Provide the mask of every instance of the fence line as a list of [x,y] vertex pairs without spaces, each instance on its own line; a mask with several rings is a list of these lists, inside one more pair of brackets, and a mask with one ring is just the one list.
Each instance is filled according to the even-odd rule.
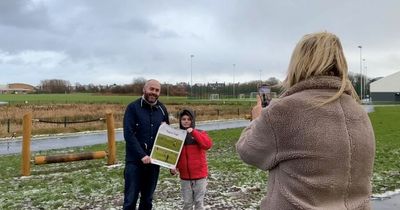
[[45,123],[56,124],[64,124],[64,127],[68,126],[66,125],[69,124],[86,123],[90,122],[103,121],[106,119],[102,118],[98,118],[89,120],[73,121],[67,121],[67,117],[64,117],[64,121],[54,121],[39,119],[34,119],[35,122]]
[[[249,113],[250,108],[246,107],[239,107],[241,108],[235,107],[221,107],[217,108],[203,110],[201,109],[194,109],[196,116],[201,118],[205,116],[211,116],[206,119],[212,119],[214,116],[217,120],[226,115],[232,116],[243,117]],[[52,118],[39,118],[31,119],[35,122],[47,124],[65,125],[62,127],[66,128],[69,124],[73,124],[90,123],[99,121],[103,121],[106,119],[99,117],[92,119],[86,119],[91,116],[85,115],[78,115],[76,116],[63,116]],[[20,126],[23,124],[22,119],[8,118],[10,119],[1,119],[0,123],[2,127],[4,124],[4,132],[11,134],[15,132],[18,133],[22,132]],[[178,119],[178,115],[179,111],[170,111],[170,115],[175,117]],[[115,114],[116,119],[123,119],[123,114]],[[18,129],[14,128],[18,126]]]
[[[116,164],[116,152],[115,139],[114,120],[113,113],[109,112],[106,116],[108,138],[107,151],[96,151],[91,153],[91,155],[85,154],[66,154],[55,156],[41,156],[35,159],[39,159],[37,162],[41,164],[61,162],[70,161],[84,160],[98,158],[103,158],[105,153],[108,157],[107,164],[110,165]],[[23,118],[23,136],[22,149],[21,153],[22,157],[21,170],[22,176],[30,176],[30,166],[31,162],[30,159],[31,153],[30,148],[32,128],[32,122],[41,122],[38,120],[32,121],[32,113],[26,113]],[[54,121],[50,121],[46,123],[59,123]],[[95,121],[104,120],[100,118]],[[82,123],[81,121],[78,123]]]

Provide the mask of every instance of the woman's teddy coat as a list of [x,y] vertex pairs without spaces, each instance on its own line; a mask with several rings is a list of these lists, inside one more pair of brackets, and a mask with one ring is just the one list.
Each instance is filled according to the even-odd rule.
[[273,100],[267,108],[263,109],[261,115],[245,129],[236,145],[237,151],[243,161],[264,170],[269,170],[267,193],[261,204],[261,209],[283,210],[288,209],[318,209],[322,210],[333,209],[337,210],[352,209],[370,209],[371,180],[375,150],[375,140],[373,130],[368,116],[362,107],[352,97],[348,86],[345,93],[336,100],[320,107],[315,106],[334,95],[340,87],[341,83],[340,78],[331,76],[319,76],[298,83],[285,92],[279,99]]

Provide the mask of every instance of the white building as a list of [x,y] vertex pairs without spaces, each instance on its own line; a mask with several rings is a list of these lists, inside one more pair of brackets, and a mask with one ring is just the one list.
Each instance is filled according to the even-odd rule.
[[400,102],[400,71],[393,74],[387,76],[379,80],[370,83],[370,92],[372,101],[376,101],[395,102]]
[[0,94],[5,93],[9,90],[8,85],[6,85],[0,84]]

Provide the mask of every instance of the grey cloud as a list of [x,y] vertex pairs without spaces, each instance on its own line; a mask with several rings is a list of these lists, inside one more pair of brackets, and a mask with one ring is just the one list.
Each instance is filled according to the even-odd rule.
[[16,27],[25,28],[31,28],[36,29],[40,28],[45,27],[49,24],[49,19],[46,8],[41,4],[36,4],[31,1],[27,0],[13,0],[11,1],[0,1],[0,24],[4,26]]
[[171,30],[163,30],[155,34],[151,35],[152,38],[163,39],[175,38],[179,38],[180,36],[175,31]]
[[148,20],[144,18],[134,17],[126,21],[124,21],[116,23],[115,26],[118,28],[126,29],[127,30],[142,33],[148,33],[154,31],[155,31],[159,28],[156,26]]
[[[196,82],[203,82],[207,80],[232,81],[232,63],[236,64],[236,79],[247,78],[259,79],[260,69],[265,77],[274,76],[283,78],[294,46],[301,37],[307,33],[325,30],[335,33],[341,38],[347,55],[350,69],[358,69],[359,52],[357,46],[363,44],[363,53],[369,64],[371,75],[390,73],[390,69],[398,65],[398,50],[400,46],[398,20],[400,2],[393,0],[380,1],[364,0],[330,2],[317,0],[247,1],[235,0],[173,1],[137,1],[76,0],[40,1],[18,0],[14,1],[0,1],[0,51],[12,53],[16,53],[28,50],[63,52],[67,58],[52,72],[67,72],[75,76],[84,71],[86,75],[70,77],[72,83],[79,82],[83,84],[90,82],[118,79],[115,83],[131,81],[133,77],[152,77],[159,76],[168,81],[187,81],[190,76],[190,55],[194,53],[193,64],[193,77]],[[10,67],[0,63],[0,71],[9,71]],[[11,69],[27,69],[15,63]],[[29,67],[41,73],[40,66],[34,65]],[[48,70],[45,75],[54,74],[69,77],[61,73],[55,74]],[[37,81],[36,76],[29,75],[32,81]],[[0,83],[8,82],[4,78],[0,78]]]

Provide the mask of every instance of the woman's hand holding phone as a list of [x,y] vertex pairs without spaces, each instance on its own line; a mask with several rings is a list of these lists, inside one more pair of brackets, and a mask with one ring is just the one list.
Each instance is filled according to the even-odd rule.
[[262,107],[264,107],[268,106],[271,99],[270,97],[271,91],[270,87],[266,85],[261,85],[259,88],[258,92],[260,97],[261,97],[261,101]]
[[258,94],[257,96],[257,102],[256,106],[253,107],[251,114],[251,119],[254,120],[260,116],[262,108],[262,101],[260,96]]

